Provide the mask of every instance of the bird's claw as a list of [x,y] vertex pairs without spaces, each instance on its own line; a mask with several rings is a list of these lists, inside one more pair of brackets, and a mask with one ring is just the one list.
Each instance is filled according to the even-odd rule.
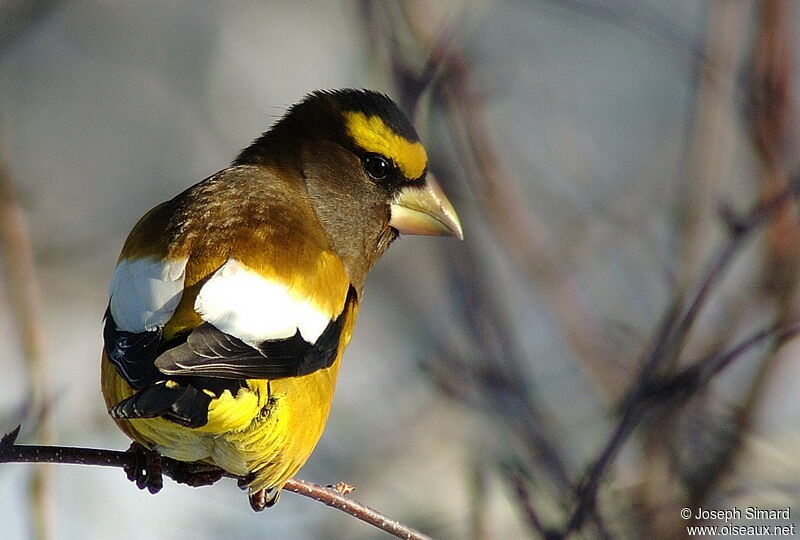
[[274,506],[277,503],[282,489],[273,487],[274,488],[264,488],[250,494],[249,499],[251,507],[254,511],[259,512],[267,508]]
[[146,489],[152,494],[158,493],[163,488],[163,479],[162,470],[163,464],[161,456],[155,451],[151,450],[136,442],[133,442],[127,452],[134,454],[133,460],[128,464],[123,467],[125,471],[128,479],[136,484],[139,489]]
[[183,462],[178,462],[173,467],[170,475],[175,482],[193,487],[199,487],[211,485],[220,480],[224,474],[223,470],[214,466],[201,463]]

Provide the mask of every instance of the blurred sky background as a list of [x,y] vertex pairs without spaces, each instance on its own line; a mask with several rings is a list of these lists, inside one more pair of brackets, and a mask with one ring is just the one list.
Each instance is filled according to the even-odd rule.
[[[364,87],[384,91],[415,110],[415,122],[437,173],[462,219],[466,240],[402,238],[372,271],[324,438],[298,477],[323,484],[344,481],[358,486],[353,497],[437,538],[510,538],[538,536],[521,494],[528,488],[540,519],[556,529],[569,517],[570,493],[614,426],[622,397],[639,374],[643,355],[672,301],[691,287],[728,237],[718,211],[723,203],[742,211],[796,172],[798,8],[784,1],[780,25],[768,27],[761,2],[568,0],[361,2],[0,0],[0,153],[30,229],[41,293],[49,390],[43,398],[55,423],[53,443],[125,450],[129,442],[107,416],[99,390],[101,322],[115,260],[130,228],[145,211],[218,170],[305,94],[319,88]],[[797,345],[752,349],[688,402],[646,419],[605,476],[600,498],[604,524],[591,520],[584,537],[676,537],[681,523],[676,510],[692,501],[722,509],[732,505],[799,508],[800,451]],[[52,525],[56,539],[233,538],[384,538],[382,533],[311,500],[285,493],[277,507],[256,515],[232,480],[196,490],[168,481],[156,497],[138,491],[118,469],[53,465]],[[786,229],[760,234],[743,248],[665,373],[729,347],[754,330],[796,316],[796,259],[780,250],[780,239],[797,246],[796,215]],[[0,432],[24,423],[20,442],[34,442],[36,422],[30,413],[27,364],[9,288],[0,297]],[[0,466],[0,520],[5,538],[32,538],[27,488],[31,465]],[[762,35],[779,35],[780,102],[754,91]],[[418,102],[399,65],[421,72],[437,50],[443,58]],[[775,264],[788,269],[776,283]]]

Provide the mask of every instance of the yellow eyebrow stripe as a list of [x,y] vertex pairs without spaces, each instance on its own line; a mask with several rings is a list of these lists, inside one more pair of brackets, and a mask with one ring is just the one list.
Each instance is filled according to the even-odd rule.
[[416,179],[422,175],[427,165],[427,155],[424,148],[420,142],[412,142],[393,131],[380,117],[375,115],[367,116],[361,112],[349,111],[344,113],[345,123],[348,134],[360,147],[367,151],[381,154],[393,160],[408,179]]

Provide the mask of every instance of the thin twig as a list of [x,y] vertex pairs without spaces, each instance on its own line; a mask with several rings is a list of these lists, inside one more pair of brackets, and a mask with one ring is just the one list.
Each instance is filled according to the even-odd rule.
[[[465,372],[470,381],[480,387],[478,394],[486,406],[482,408],[491,412],[526,444],[537,463],[561,493],[571,493],[573,488],[568,464],[563,459],[556,435],[557,426],[540,402],[537,391],[524,374],[524,353],[500,305],[487,293],[496,281],[490,274],[491,270],[468,243],[454,250],[452,256],[461,262],[454,265],[453,289],[461,291],[457,301],[464,302],[464,323],[470,330],[480,360]],[[437,37],[432,38],[412,23],[427,17],[412,17],[411,6],[363,2],[363,15],[372,40],[372,50],[378,51],[406,108],[412,110],[416,108],[418,99],[437,78],[452,80],[454,73],[463,74],[467,66],[459,64],[462,69],[456,69],[455,59],[463,60],[451,28],[428,29]],[[443,165],[435,171],[445,185],[452,176]],[[499,160],[487,154],[485,166],[493,170],[499,166]],[[525,220],[530,214],[518,203],[516,215]],[[442,388],[455,397],[463,394],[463,388]],[[504,200],[517,202],[521,200],[518,194],[509,194]],[[442,383],[449,384],[454,380],[451,373]],[[493,186],[502,191],[503,182]],[[432,99],[440,100],[442,96],[435,94]],[[538,226],[525,229],[538,231]],[[472,155],[473,151],[464,151],[465,155]],[[453,194],[459,191],[447,189]]]
[[[718,254],[707,266],[688,302],[684,303],[679,295],[661,327],[652,341],[653,345],[646,356],[638,381],[639,389],[649,386],[651,380],[659,374],[663,360],[668,357],[677,357],[682,350],[691,329],[714,288],[725,274],[734,256],[741,250],[747,239],[779,209],[800,190],[800,174],[792,179],[785,189],[770,198],[759,202],[743,217],[735,217],[731,210],[725,213],[730,234],[727,243]],[[639,396],[635,391],[629,394],[629,401],[637,401]]]
[[[52,446],[20,445],[14,444],[20,428],[18,427],[13,431],[7,434],[0,441],[0,463],[55,463],[115,467],[122,468],[135,465],[136,454],[129,452],[89,448]],[[337,488],[328,487],[298,479],[291,479],[285,484],[284,489],[313,499],[326,505],[335,508],[364,522],[374,526],[398,538],[409,540],[431,540],[428,536],[344,495]],[[173,479],[192,465],[162,456],[163,474]],[[197,464],[198,469],[207,471],[210,466],[203,464]],[[241,479],[235,475],[224,473],[223,477]]]
[[[527,199],[497,158],[497,146],[492,143],[481,106],[482,96],[471,78],[468,58],[453,43],[440,47],[434,32],[414,31],[411,39],[399,40],[390,15],[376,8],[368,18],[374,38],[382,47],[388,69],[402,95],[418,96],[423,83],[429,82],[413,61],[416,55],[403,45],[416,43],[417,61],[421,53],[430,55],[427,67],[436,60],[433,101],[448,114],[461,165],[467,169],[477,201],[511,260],[544,290],[550,305],[561,317],[571,343],[586,365],[593,358],[604,359],[618,357],[592,312],[587,309],[589,324],[583,324],[581,297],[577,299],[571,273],[558,258],[548,230],[531,217],[523,202]],[[684,405],[716,376],[746,352],[770,339],[781,342],[795,335],[796,329],[780,324],[754,334],[732,348],[719,351],[681,370],[681,358],[698,320],[745,244],[766,221],[774,219],[800,188],[800,178],[796,178],[774,196],[765,196],[744,215],[725,209],[721,214],[730,232],[728,239],[706,261],[696,280],[683,281],[691,286],[680,290],[641,357],[641,369],[622,402],[619,419],[577,486],[569,482],[570,509],[562,531],[552,533],[552,537],[566,537],[585,527],[588,520],[594,520],[603,534],[602,522],[595,508],[601,483],[626,442],[640,425],[655,412],[671,411]],[[456,279],[464,303],[481,299],[480,321],[465,308],[465,322],[481,355],[472,363],[454,350],[446,357],[442,388],[451,394],[490,411],[499,400],[494,394],[518,393],[520,397],[531,399],[522,391],[528,383],[516,383],[515,363],[522,361],[512,346],[513,335],[484,301],[493,284],[471,274],[483,294],[473,294],[468,279]],[[715,98],[725,88],[731,104],[741,92],[734,61],[724,70],[708,61],[703,52],[684,40],[681,45],[696,53]],[[530,502],[524,477],[517,477],[515,487],[518,501],[534,533],[543,533],[534,507],[525,508]],[[462,252],[466,264],[451,266],[475,274],[480,258]],[[445,166],[433,165],[449,192],[458,193],[457,185],[448,185]],[[623,21],[640,23],[638,10],[623,13]],[[610,377],[614,389],[621,388],[618,377]],[[603,378],[603,369],[592,369],[595,378]],[[704,200],[709,203],[714,195],[710,191]],[[598,366],[608,371],[607,359]],[[581,8],[586,2],[568,2]],[[490,325],[494,321],[500,324],[500,331]],[[475,396],[474,387],[484,390]],[[507,375],[514,374],[510,385]],[[529,421],[533,416],[519,416]],[[696,266],[689,265],[693,275]]]
[[396,537],[411,540],[430,540],[430,537],[398,521],[388,517],[369,507],[342,495],[335,489],[297,479],[290,479],[283,489],[308,497],[344,512],[376,527]]
[[713,354],[682,369],[676,374],[652,385],[647,394],[642,396],[641,402],[647,402],[652,405],[668,402],[677,403],[684,402],[710,383],[714,377],[718,375],[735,361],[754,348],[770,340],[775,342],[773,348],[777,348],[800,333],[800,323],[794,322],[790,324],[778,323],[753,333],[729,349]]
[[[622,446],[645,417],[650,408],[660,401],[652,399],[655,379],[659,376],[659,370],[665,358],[680,355],[689,333],[716,284],[722,279],[736,254],[742,249],[746,240],[780,208],[800,190],[800,173],[788,183],[785,189],[773,196],[756,204],[743,218],[729,218],[728,225],[731,233],[727,243],[707,267],[689,300],[685,309],[681,309],[683,302],[677,299],[671,313],[652,341],[653,345],[643,364],[643,369],[628,395],[620,419],[598,457],[589,468],[577,492],[577,503],[562,534],[564,538],[580,528],[587,517],[593,515],[599,486],[609,466],[614,460]],[[712,374],[719,372],[744,351],[774,334],[788,337],[794,335],[795,329],[772,328],[767,332],[760,332],[732,350],[735,354],[722,354],[716,362]],[[694,392],[702,386],[697,385],[690,393]]]
[[[786,164],[792,161],[792,150],[797,146],[798,133],[795,127],[797,112],[792,82],[794,75],[794,29],[791,22],[796,11],[794,3],[780,0],[758,4],[756,33],[753,39],[751,67],[748,71],[749,97],[746,110],[753,146],[761,160],[762,174],[760,181],[761,192],[766,196],[784,188],[786,184]],[[760,290],[765,296],[763,303],[773,302],[777,324],[796,318],[799,306],[797,300],[798,282],[797,277],[800,266],[800,226],[797,206],[786,202],[767,228]],[[743,434],[751,429],[765,397],[769,395],[770,384],[781,364],[794,358],[780,349],[784,340],[777,339],[762,355],[734,416],[734,435],[725,438],[717,459],[708,465],[706,474],[699,475],[699,482],[693,487],[691,507],[707,507],[707,499],[730,471],[743,451]]]
[[738,94],[737,77],[747,41],[745,31],[750,7],[742,3],[708,2],[706,6],[705,23],[702,34],[707,61],[697,67],[694,92],[691,101],[694,105],[694,112],[685,141],[683,160],[679,170],[677,199],[674,214],[677,235],[675,249],[680,280],[693,276],[704,259],[715,224],[713,214],[707,210],[714,205],[718,193],[725,191],[731,180],[736,147],[737,121],[736,111]]
[[515,492],[518,501],[531,529],[537,532],[543,538],[548,538],[548,533],[532,501],[527,482],[525,478],[525,470],[518,466],[509,465],[503,468],[505,477]]

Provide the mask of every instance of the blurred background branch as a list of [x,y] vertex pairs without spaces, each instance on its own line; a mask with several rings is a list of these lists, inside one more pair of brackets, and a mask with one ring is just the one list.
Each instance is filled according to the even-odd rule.
[[[542,408],[531,380],[520,367],[531,361],[521,352],[507,315],[494,302],[497,277],[488,273],[481,252],[468,244],[451,249],[456,312],[464,315],[465,334],[475,340],[470,355],[458,354],[459,346],[439,342],[425,365],[434,382],[448,395],[494,418],[491,425],[527,441],[525,452],[513,457],[514,468],[505,474],[531,532],[542,537],[566,537],[583,529],[588,517],[593,523],[591,537],[611,536],[596,502],[607,472],[639,425],[644,424],[641,440],[644,448],[642,486],[644,505],[641,518],[631,520],[644,528],[639,533],[652,538],[672,538],[681,522],[678,510],[687,503],[681,491],[688,489],[692,507],[707,506],[711,487],[725,472],[748,427],[745,420],[765,370],[777,356],[773,353],[796,334],[794,319],[780,306],[768,329],[757,332],[728,350],[733,327],[716,329],[714,341],[706,344],[705,360],[681,368],[690,337],[698,332],[698,321],[748,239],[768,221],[771,244],[781,243],[779,260],[765,263],[769,277],[788,276],[790,283],[778,282],[771,287],[782,299],[790,299],[798,271],[789,262],[793,260],[792,239],[798,223],[791,200],[800,186],[800,177],[787,184],[784,163],[776,164],[775,149],[788,147],[784,141],[788,102],[787,43],[778,34],[782,3],[762,4],[754,51],[753,77],[758,81],[750,119],[766,169],[774,177],[751,212],[738,217],[720,198],[729,186],[737,120],[736,101],[743,94],[738,73],[750,6],[743,2],[716,2],[709,4],[707,52],[679,36],[665,23],[639,10],[576,2],[557,2],[560,6],[611,20],[629,28],[640,28],[697,58],[701,73],[694,118],[691,176],[681,195],[678,235],[679,271],[678,291],[641,358],[639,373],[631,382],[618,410],[619,421],[579,482],[575,480],[574,466],[564,463],[563,437],[553,434],[559,415]],[[608,369],[616,347],[582,290],[578,277],[565,263],[564,251],[531,209],[521,183],[504,165],[485,116],[483,96],[469,64],[453,37],[452,21],[433,23],[431,2],[404,4],[406,8],[366,2],[363,6],[373,43],[407,108],[414,111],[427,90],[430,109],[441,111],[456,151],[449,162],[436,162],[433,169],[449,192],[461,193],[462,205],[468,200],[478,204],[473,212],[487,221],[493,236],[536,291],[543,297],[589,377],[596,382],[601,404],[619,398],[625,373]],[[764,342],[771,342],[734,426],[737,431],[718,441],[711,462],[701,464],[705,473],[687,479],[675,478],[675,450],[680,445],[679,418],[705,408],[709,382],[752,349],[763,349]],[[543,525],[532,490],[541,487],[541,475],[554,483],[548,497],[568,513]],[[731,237],[721,248],[713,249],[720,220]],[[722,208],[722,221],[710,211],[714,207]],[[470,181],[466,187],[456,179],[463,174]],[[588,228],[595,215],[577,227]]]
[[[50,411],[52,402],[51,372],[47,350],[47,339],[42,316],[42,299],[30,233],[24,212],[16,196],[10,173],[3,159],[3,149],[0,145],[0,248],[11,306],[11,313],[15,314],[15,326],[19,337],[18,342],[23,350],[23,357],[27,371],[27,381],[23,417],[29,418],[34,428],[34,439],[40,444],[52,444],[55,439],[55,428]],[[52,470],[38,465],[30,472],[29,489],[30,534],[32,538],[43,540],[55,538],[55,519],[56,493]]]

